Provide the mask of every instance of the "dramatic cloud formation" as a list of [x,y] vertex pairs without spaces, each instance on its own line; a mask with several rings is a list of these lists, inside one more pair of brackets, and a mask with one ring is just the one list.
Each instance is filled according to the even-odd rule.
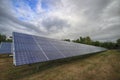
[[79,37],[80,36],[89,36],[93,39],[95,40],[108,41],[113,41],[119,38],[120,38],[120,0],[0,0],[0,33],[11,35],[11,34],[13,31],[26,33],[43,36],[49,37],[62,39],[66,38],[75,39]]

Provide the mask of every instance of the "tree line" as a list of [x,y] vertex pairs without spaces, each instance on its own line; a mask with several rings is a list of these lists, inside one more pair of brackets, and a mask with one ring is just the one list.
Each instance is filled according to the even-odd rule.
[[[97,46],[106,48],[111,49],[120,49],[120,39],[117,39],[116,42],[106,42],[94,41],[88,36],[86,37],[79,37],[78,39],[74,40],[73,39],[72,42],[85,44]],[[7,36],[5,35],[0,34],[0,43],[3,42],[12,42],[12,37],[7,38]],[[64,41],[66,41],[70,42],[72,40],[69,39],[64,39]]]
[[[116,42],[106,42],[94,41],[88,36],[86,37],[79,37],[78,39],[74,40],[73,39],[72,42],[85,44],[97,46],[102,47],[109,49],[120,49],[120,39],[117,39]],[[64,39],[64,41],[66,41],[70,42],[72,40],[69,39]]]
[[4,35],[0,34],[0,43],[3,42],[12,42],[12,38],[10,36],[8,39],[6,35]]

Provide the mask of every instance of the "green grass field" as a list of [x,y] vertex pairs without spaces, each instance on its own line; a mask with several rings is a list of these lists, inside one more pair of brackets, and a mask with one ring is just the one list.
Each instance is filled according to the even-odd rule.
[[120,80],[120,51],[116,50],[109,50],[104,52],[93,54],[94,55],[81,56],[65,59],[54,61],[47,62],[34,64],[21,66],[15,67],[13,64],[12,57],[8,57],[7,55],[0,55],[0,80]]

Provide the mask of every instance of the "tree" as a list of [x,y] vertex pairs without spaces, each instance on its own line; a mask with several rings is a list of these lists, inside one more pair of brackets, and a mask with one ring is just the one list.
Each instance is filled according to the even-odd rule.
[[96,46],[100,46],[100,42],[99,41],[95,41],[95,43],[93,40],[92,45]]
[[12,39],[6,39],[5,43],[6,42],[12,42]]
[[91,39],[88,35],[85,39],[85,43],[87,44],[91,44]]
[[0,42],[1,42],[4,41],[2,42],[6,41],[6,36],[5,35],[1,35],[0,33]]
[[3,42],[12,42],[12,37],[9,37],[9,39],[7,39],[6,35],[4,35],[0,34],[0,43]]
[[120,44],[120,39],[118,39],[117,42],[117,44]]
[[[109,49],[113,49],[120,48],[120,39],[117,40],[116,43],[112,42],[102,42],[90,40],[92,39],[88,36],[86,37],[80,37],[79,39],[73,40],[73,42],[86,44],[91,45],[103,47]],[[68,39],[68,41],[69,41],[69,40]]]
[[79,42],[82,43],[84,43],[84,40],[81,36]]
[[116,45],[119,49],[120,47],[120,39],[117,39],[116,43],[117,41]]
[[80,43],[80,40],[78,39],[76,40],[75,41],[75,42]]
[[70,39],[65,39],[62,41],[66,41],[70,42]]

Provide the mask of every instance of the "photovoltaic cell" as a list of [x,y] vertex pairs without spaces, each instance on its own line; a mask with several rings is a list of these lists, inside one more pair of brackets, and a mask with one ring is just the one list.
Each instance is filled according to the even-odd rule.
[[17,65],[28,64],[37,62],[42,61],[40,62],[45,61],[47,60],[45,56],[40,49],[33,38],[33,36],[26,35],[17,33],[13,33],[13,45],[14,47],[13,52],[14,50],[13,54],[14,64]]
[[1,42],[0,49],[0,54],[8,54],[12,53],[12,43],[10,42]]
[[35,38],[38,43],[38,46],[39,44],[49,59],[52,60],[60,58],[63,58],[63,55],[58,52],[56,48],[55,50],[55,48],[46,38],[36,37]]
[[36,36],[25,34],[14,32],[13,35],[13,49],[14,47],[13,51],[14,63],[16,66],[25,64],[29,64],[39,62],[41,62],[53,60],[64,58],[75,56],[88,54],[96,52],[98,52],[106,50],[105,48],[97,47],[89,45],[81,44],[70,42],[62,41],[48,38]]

